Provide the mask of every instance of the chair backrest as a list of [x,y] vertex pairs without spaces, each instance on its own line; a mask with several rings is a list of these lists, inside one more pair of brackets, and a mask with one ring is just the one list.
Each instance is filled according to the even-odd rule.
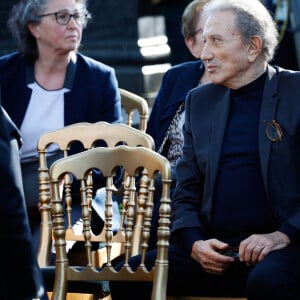
[[127,125],[132,126],[133,126],[133,116],[135,112],[138,112],[139,116],[139,128],[140,130],[145,132],[147,128],[147,125],[149,109],[147,101],[144,98],[133,93],[121,88],[119,88],[120,93],[121,97],[121,104],[127,115]]
[[[53,192],[52,204],[53,231],[56,253],[55,280],[52,299],[66,299],[66,294],[68,290],[68,281],[93,281],[98,282],[103,280],[132,281],[153,281],[152,300],[166,300],[166,294],[168,259],[168,251],[170,228],[170,192],[171,176],[170,165],[167,159],[154,151],[143,147],[122,146],[111,148],[99,147],[60,159],[53,163],[50,169],[51,188]],[[74,233],[72,228],[66,228],[64,221],[64,202],[68,195],[62,198],[60,194],[60,181],[65,174],[72,174],[75,179],[80,181],[83,228],[82,233]],[[106,179],[105,225],[101,233],[97,235],[92,232],[89,213],[90,189],[88,175],[92,170],[99,170]],[[157,233],[157,254],[155,267],[150,270],[145,269],[144,260],[148,245],[153,206],[153,196],[155,189],[154,180],[161,180],[162,185],[159,214],[159,225]],[[113,232],[112,225],[114,216],[112,208],[112,196],[114,188],[115,169],[121,166],[126,170],[127,177],[123,188],[128,191],[126,204],[122,209],[125,220],[117,232]],[[87,265],[78,267],[70,265],[67,257],[65,236],[67,231],[71,231],[75,241],[84,241]],[[93,267],[91,247],[93,242],[105,242],[107,253],[107,264],[100,269]],[[128,263],[132,254],[133,238],[133,233],[136,227],[141,228],[141,237],[139,241],[139,245],[141,256],[141,263],[137,270],[133,272]],[[125,250],[125,263],[119,271],[114,270],[111,260],[111,247],[114,242],[123,243]],[[147,173],[147,180],[141,180],[140,173]]]
[[[89,123],[83,122],[70,125],[60,129],[46,133],[40,137],[37,147],[39,155],[39,192],[41,219],[41,227],[40,240],[38,252],[38,260],[40,267],[47,266],[50,264],[50,260],[52,240],[51,204],[51,197],[49,177],[49,171],[47,161],[47,150],[51,144],[55,144],[63,154],[64,157],[68,156],[68,152],[73,142],[80,142],[85,150],[93,148],[96,142],[103,141],[106,143],[107,147],[113,147],[122,143],[124,143],[129,146],[142,146],[150,149],[154,149],[154,142],[151,136],[139,130],[124,124],[112,124],[105,122]],[[67,177],[65,181],[69,181]],[[68,182],[65,182],[67,187]]]

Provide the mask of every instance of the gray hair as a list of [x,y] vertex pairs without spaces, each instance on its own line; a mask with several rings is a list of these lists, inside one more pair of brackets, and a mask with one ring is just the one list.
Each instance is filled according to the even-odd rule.
[[204,11],[206,15],[210,15],[218,11],[231,11],[236,17],[236,26],[245,42],[250,42],[252,36],[256,35],[261,37],[263,45],[262,46],[262,50],[267,62],[271,61],[274,56],[276,49],[278,45],[279,37],[278,31],[275,23],[267,8],[258,0],[213,0],[204,7]]
[[182,16],[182,23],[181,30],[184,37],[185,39],[190,38],[194,36],[198,28],[196,28],[197,25],[202,14],[204,5],[210,1],[211,0],[194,0],[186,6]]
[[[38,53],[37,43],[35,37],[31,33],[28,27],[29,24],[38,24],[42,21],[40,16],[45,12],[48,6],[50,0],[20,0],[17,4],[13,6],[7,24],[10,31],[12,35],[16,41],[17,45],[19,51],[24,54],[27,59],[32,62],[36,60],[39,54]],[[87,12],[87,0],[76,0],[76,2],[81,4],[83,11]]]

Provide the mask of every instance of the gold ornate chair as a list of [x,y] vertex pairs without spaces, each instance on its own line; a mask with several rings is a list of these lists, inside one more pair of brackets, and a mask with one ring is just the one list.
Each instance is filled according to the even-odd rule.
[[[122,145],[114,148],[107,148],[99,147],[60,159],[53,163],[50,169],[50,177],[53,194],[51,202],[51,208],[56,254],[55,279],[52,300],[58,300],[65,299],[69,284],[74,282],[80,285],[84,282],[94,282],[95,284],[104,280],[115,281],[148,281],[153,282],[152,295],[152,300],[166,300],[166,293],[168,262],[168,246],[170,219],[170,192],[171,174],[168,160],[154,151],[143,147],[130,147]],[[64,198],[61,197],[60,182],[65,175],[70,173],[70,178],[75,177],[80,183],[83,231],[77,234],[64,223],[64,203],[70,196],[68,190]],[[95,169],[101,171],[106,179],[105,226],[100,234],[94,234],[91,229],[89,210],[89,203],[91,199],[89,173]],[[153,194],[155,190],[154,181],[159,171],[162,184],[162,189],[160,202],[157,253],[155,267],[148,271],[143,264],[148,245],[153,205]],[[124,197],[128,197],[124,203],[122,210],[122,216],[123,220],[118,231],[113,233],[112,224],[114,216],[112,208],[112,195],[115,189],[114,185],[115,169],[121,166],[126,170],[126,180],[124,180]],[[74,240],[84,241],[87,264],[83,266],[71,266],[66,251],[66,241],[65,237],[68,232],[73,235]],[[94,268],[91,249],[93,242],[104,243],[107,254],[107,263],[101,268]],[[112,265],[111,252],[112,246],[115,242],[124,244],[125,254],[125,263],[121,270],[117,272]],[[140,265],[136,271],[131,270],[128,264],[130,257],[136,253],[133,246],[137,248],[142,257]]]
[[124,89],[120,88],[119,89],[121,97],[121,104],[127,115],[127,125],[132,126],[133,126],[133,116],[136,110],[138,112],[139,116],[139,129],[144,132],[146,131],[148,118],[149,109],[147,101],[144,98],[137,95]]
[[[73,142],[80,142],[84,149],[92,149],[97,141],[103,141],[109,147],[113,147],[121,143],[124,143],[129,146],[143,146],[150,149],[154,149],[154,142],[151,136],[137,129],[128,126],[124,124],[111,124],[104,122],[98,122],[96,123],[79,123],[64,127],[64,128],[49,132],[40,137],[37,147],[39,155],[39,193],[40,201],[41,223],[41,237],[38,252],[38,260],[40,267],[44,267],[50,265],[50,261],[52,240],[51,200],[51,195],[49,177],[49,171],[47,161],[47,151],[50,145],[55,144],[58,146],[59,150],[63,152],[64,157],[68,156],[68,152]],[[69,177],[65,178],[65,186],[69,186]],[[72,219],[71,215],[72,211],[68,210],[68,220]],[[100,252],[98,256],[102,257]]]

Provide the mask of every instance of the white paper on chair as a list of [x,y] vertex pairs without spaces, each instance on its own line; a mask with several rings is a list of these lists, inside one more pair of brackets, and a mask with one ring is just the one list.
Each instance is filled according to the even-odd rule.
[[[100,216],[102,220],[105,220],[105,204],[106,192],[105,188],[100,188],[99,190],[98,188],[96,195],[93,200],[92,202],[92,206],[96,213]],[[117,201],[113,201],[112,207],[113,213],[112,227],[113,231],[118,231],[120,227],[121,220],[121,216],[119,210]]]
[[[95,197],[92,202],[92,206],[96,212],[102,220],[105,220],[105,201],[106,193],[105,188],[100,188],[102,189],[98,189]],[[117,201],[113,201],[112,207],[113,211],[113,222],[112,226],[113,231],[118,231],[120,227],[121,220],[121,216],[119,210]],[[72,229],[73,228],[75,234],[81,234],[82,232],[83,227],[83,223],[82,219],[80,219],[73,225]],[[66,244],[66,249],[67,253],[72,247],[76,243],[72,241],[67,241]],[[54,242],[52,245],[52,253],[56,253],[55,252]]]

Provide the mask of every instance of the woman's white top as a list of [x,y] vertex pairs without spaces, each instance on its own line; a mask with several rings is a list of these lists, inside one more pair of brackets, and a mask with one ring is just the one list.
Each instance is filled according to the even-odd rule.
[[[57,90],[46,90],[40,86],[36,81],[27,85],[32,90],[32,94],[23,122],[20,129],[23,143],[21,150],[21,161],[23,162],[36,160],[38,156],[37,149],[37,143],[40,136],[46,132],[55,130],[64,127],[64,93],[68,92],[70,89],[64,88]],[[57,150],[57,146],[53,145],[48,149],[47,154]]]

